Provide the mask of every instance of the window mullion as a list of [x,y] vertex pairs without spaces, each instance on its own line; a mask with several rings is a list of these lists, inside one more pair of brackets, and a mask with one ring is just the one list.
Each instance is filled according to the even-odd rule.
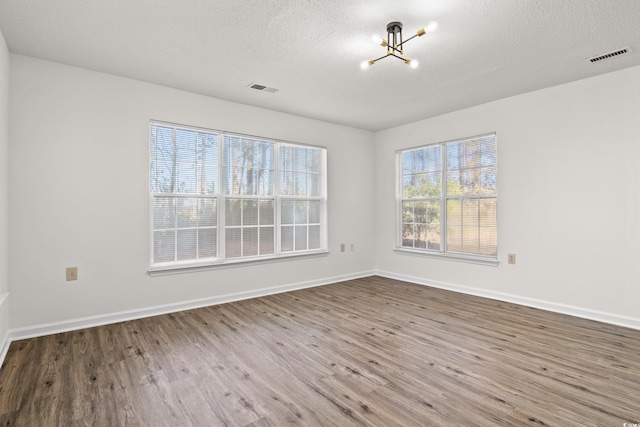
[[446,208],[447,200],[448,176],[446,146],[445,144],[440,144],[441,156],[441,171],[442,175],[441,182],[440,209],[440,253],[444,253],[448,251],[447,245],[448,241],[447,236],[447,229],[446,225],[447,221],[447,206]]
[[[310,230],[310,214],[311,204],[309,200],[307,201],[306,220],[306,250],[309,250]],[[307,195],[309,192],[307,188],[307,190]]]
[[256,236],[256,245],[257,243],[256,253],[259,255],[257,256],[261,255],[261,200],[261,196],[257,196],[257,203]]
[[481,253],[481,238],[480,217],[480,200],[482,199],[477,199],[476,223],[477,233],[477,242],[478,240],[477,251],[479,253]]
[[196,225],[195,229],[196,231],[195,235],[196,239],[196,249],[195,258],[198,259],[200,258],[200,242],[199,244],[200,236],[200,207],[201,201],[202,200],[198,199],[196,204],[197,214]]
[[[195,147],[195,165],[194,169],[195,181],[195,187],[194,191],[199,194],[203,195],[204,171],[203,163],[201,166],[201,177],[198,176],[198,167],[199,163],[198,156],[198,151],[200,143],[200,133],[198,132],[195,139],[196,142]],[[195,258],[197,261],[200,257],[200,234],[199,230],[200,224],[200,212],[201,199],[197,199],[196,202],[196,221],[195,244],[196,242],[195,251],[196,249]],[[205,155],[204,148],[204,144],[202,144],[202,152],[203,160]],[[200,190],[198,193],[197,189],[199,179],[200,181]]]
[[174,262],[178,260],[178,230],[177,223],[178,219],[177,210],[177,199],[175,195],[177,187],[177,139],[176,130],[175,127],[172,131],[172,143],[173,147],[172,154],[172,160],[173,164],[172,173],[172,179],[171,190],[174,196],[174,201],[173,205],[174,213],[173,217],[174,221]]
[[174,262],[178,260],[178,219],[177,204],[178,198],[176,198],[174,193],[173,202],[173,211],[174,209],[173,217],[174,225],[173,223],[174,235]]
[[171,192],[175,194],[177,189],[177,140],[176,129],[172,129],[172,146],[173,144],[172,159],[173,166],[172,171],[172,175]]
[[243,198],[240,203],[240,254],[240,258],[244,257],[244,236],[245,232],[244,215],[245,200],[248,200],[244,198]]
[[274,191],[274,250],[276,255],[280,255],[281,253],[281,210],[282,196],[280,193],[280,150],[282,145],[276,142],[274,149]]
[[396,233],[396,246],[400,248],[403,244],[403,229],[404,231],[403,210],[404,202],[405,200],[403,192],[403,160],[402,153],[398,153],[396,157],[396,169],[397,173],[396,176],[397,181],[396,186],[396,200],[400,200],[400,202],[396,208],[396,229],[400,231]]
[[[198,133],[198,135],[201,135],[200,143],[202,148],[201,147],[200,178],[200,194],[206,194],[206,159],[207,154],[206,143],[205,144],[206,139],[206,135]],[[197,169],[198,161],[197,156],[198,146],[196,146],[196,179],[198,179],[197,174]]]
[[225,242],[226,234],[225,225],[226,217],[225,213],[226,209],[226,197],[223,186],[224,154],[225,135],[218,135],[218,163],[217,178],[218,192],[217,215],[217,251],[218,259],[223,260],[225,259]]
[[414,199],[413,202],[414,202],[412,206],[412,215],[414,219],[411,225],[412,225],[412,235],[413,233],[412,240],[412,247],[415,248],[417,239],[416,237],[417,227],[417,223],[415,219],[416,212],[415,205],[416,207],[416,202],[417,202],[421,199]]
[[150,266],[154,261],[154,253],[155,247],[154,249],[155,239],[155,225],[153,217],[154,217],[155,203],[156,195],[150,192],[149,211],[151,214],[150,225],[149,230],[150,228],[150,242],[149,240],[150,247],[149,256],[149,260]]

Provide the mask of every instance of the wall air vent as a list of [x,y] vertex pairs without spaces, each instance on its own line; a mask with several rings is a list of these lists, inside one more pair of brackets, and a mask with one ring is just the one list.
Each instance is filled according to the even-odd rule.
[[605,60],[607,60],[620,55],[626,54],[630,52],[630,48],[626,47],[621,49],[620,49],[602,54],[588,58],[586,60],[592,63],[599,62]]
[[279,89],[270,87],[263,85],[255,83],[253,83],[247,86],[248,88],[271,93],[275,93],[279,91]]

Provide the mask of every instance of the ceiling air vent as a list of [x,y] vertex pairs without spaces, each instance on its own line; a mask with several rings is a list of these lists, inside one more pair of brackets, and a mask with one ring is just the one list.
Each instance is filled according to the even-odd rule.
[[248,88],[271,93],[275,93],[279,91],[279,89],[265,86],[266,85],[256,84],[258,83],[253,83],[247,86]]
[[630,52],[630,48],[626,47],[621,49],[620,49],[606,53],[595,56],[586,59],[590,62],[593,63],[601,61],[610,59],[617,56],[629,53]]

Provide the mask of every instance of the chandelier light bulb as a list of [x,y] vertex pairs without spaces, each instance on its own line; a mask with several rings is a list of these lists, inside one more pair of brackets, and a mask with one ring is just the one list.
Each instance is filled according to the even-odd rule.
[[362,61],[360,65],[360,68],[364,70],[368,69],[370,65],[369,62],[370,61],[364,60],[366,61]]
[[425,28],[426,31],[428,32],[432,32],[436,30],[438,26],[438,25],[437,21],[430,21]]
[[371,38],[373,42],[381,46],[385,47],[389,44],[387,44],[387,40],[383,39],[379,36],[375,34],[371,36]]
[[409,58],[404,58],[404,62],[409,65],[410,68],[414,69],[418,67],[419,63],[417,60],[413,60]]

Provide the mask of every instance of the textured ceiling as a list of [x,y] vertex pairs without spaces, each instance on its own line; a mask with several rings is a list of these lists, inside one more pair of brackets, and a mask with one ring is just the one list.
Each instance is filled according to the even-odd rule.
[[[119,75],[256,106],[370,130],[379,130],[502,98],[640,64],[640,0],[403,0],[187,0],[0,0],[0,28],[11,52]],[[440,23],[437,31],[409,42],[405,47],[406,55],[421,62],[415,71],[395,58],[388,58],[363,71],[359,66],[362,60],[382,55],[385,49],[370,42],[372,32],[384,36],[387,22],[403,21],[405,39],[432,19]],[[584,58],[629,46],[632,53],[592,65]],[[276,94],[246,88],[253,82],[280,89]]]

